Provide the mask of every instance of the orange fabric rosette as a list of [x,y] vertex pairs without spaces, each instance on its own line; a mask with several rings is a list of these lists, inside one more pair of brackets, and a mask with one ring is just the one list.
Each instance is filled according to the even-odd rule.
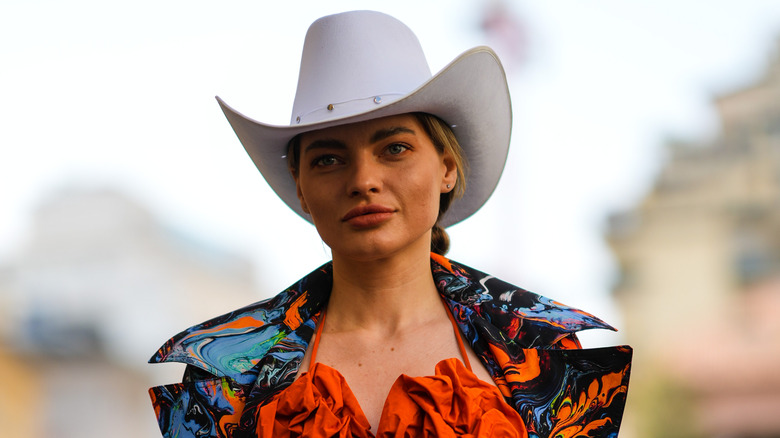
[[344,378],[333,368],[317,363],[311,369],[259,410],[257,437],[269,438],[283,436],[318,437],[490,437],[494,436],[527,438],[528,434],[520,415],[506,403],[497,388],[480,380],[457,359],[453,358],[438,362],[435,375],[422,377],[400,376],[393,385],[386,400],[376,435],[370,431],[368,421]]
[[505,402],[498,388],[480,380],[457,359],[453,358],[438,362],[434,376],[418,377],[400,376],[391,389],[382,414],[382,421],[377,437],[492,437],[496,436],[524,438],[528,436],[525,425],[520,416],[512,407]]
[[348,437],[364,438],[373,437],[369,430],[370,426],[347,382],[336,370],[316,362],[309,372],[302,375],[292,384],[259,409],[256,434],[257,438],[300,437],[326,438],[335,437],[343,438]]

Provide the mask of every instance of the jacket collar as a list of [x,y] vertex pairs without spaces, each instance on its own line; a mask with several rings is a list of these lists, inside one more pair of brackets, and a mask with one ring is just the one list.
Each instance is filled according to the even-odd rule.
[[[255,303],[189,328],[169,339],[150,359],[149,363],[179,362],[198,367],[216,376],[229,376],[241,384],[248,384],[254,381],[260,371],[258,365],[272,348],[276,360],[300,362],[311,338],[318,313],[327,303],[332,285],[332,264],[328,262],[272,298]],[[434,280],[440,293],[449,300],[451,310],[464,312],[467,320],[497,327],[502,334],[503,342],[527,348],[548,344],[577,331],[594,328],[614,329],[599,319],[583,311],[569,307],[504,282],[482,272],[449,260],[440,255],[432,254],[431,264]]]

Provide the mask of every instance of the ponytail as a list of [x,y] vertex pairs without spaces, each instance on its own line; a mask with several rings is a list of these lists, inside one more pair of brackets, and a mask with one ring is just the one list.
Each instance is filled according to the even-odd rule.
[[448,252],[450,244],[450,240],[447,232],[437,222],[432,228],[431,251],[432,252],[443,256]]

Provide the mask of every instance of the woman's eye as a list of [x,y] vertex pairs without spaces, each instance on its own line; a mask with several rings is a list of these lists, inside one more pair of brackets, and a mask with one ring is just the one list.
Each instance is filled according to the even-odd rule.
[[338,163],[338,159],[335,156],[331,155],[327,155],[316,158],[313,163],[316,166],[330,166],[334,165]]
[[390,144],[387,148],[387,152],[392,155],[397,155],[409,149],[406,145],[398,143]]

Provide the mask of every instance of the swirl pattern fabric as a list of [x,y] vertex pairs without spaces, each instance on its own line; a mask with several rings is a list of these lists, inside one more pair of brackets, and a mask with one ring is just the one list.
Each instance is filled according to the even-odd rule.
[[[612,437],[617,435],[627,392],[632,351],[627,346],[582,350],[576,338],[576,331],[595,328],[612,329],[609,325],[589,314],[522,289],[474,269],[432,254],[431,269],[437,286],[466,340],[488,370],[504,398],[520,414],[530,437]],[[189,328],[170,339],[150,358],[150,363],[179,362],[189,365],[183,382],[151,388],[150,393],[161,431],[165,437],[256,437],[259,409],[294,381],[304,354],[313,336],[319,313],[327,303],[332,285],[332,267],[328,262],[273,298],[253,304]]]

